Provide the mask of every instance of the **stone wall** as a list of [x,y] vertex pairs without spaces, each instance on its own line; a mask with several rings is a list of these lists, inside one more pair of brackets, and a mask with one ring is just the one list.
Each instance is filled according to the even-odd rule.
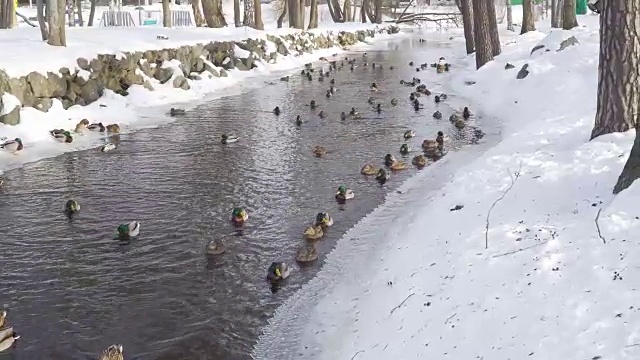
[[[139,85],[153,91],[152,77],[162,84],[170,82],[173,87],[189,90],[189,81],[197,81],[205,77],[227,77],[226,70],[233,69],[244,71],[252,70],[259,59],[272,63],[276,61],[279,55],[298,55],[336,46],[347,47],[380,33],[394,34],[400,30],[397,26],[392,25],[372,30],[345,32],[316,35],[304,32],[281,36],[267,35],[265,39],[248,39],[241,41],[212,42],[205,44],[198,44],[169,49],[129,52],[121,56],[110,54],[102,54],[93,59],[78,58],[76,69],[62,68],[57,72],[48,72],[44,74],[33,72],[19,78],[12,78],[0,69],[0,94],[8,93],[16,97],[23,107],[33,107],[44,112],[50,109],[55,98],[59,100],[65,109],[75,105],[85,106],[99,99],[106,88],[126,97],[129,86]],[[3,101],[4,95],[0,99],[0,122],[14,126],[20,122],[20,106],[14,101]],[[236,46],[246,51],[236,55]]]

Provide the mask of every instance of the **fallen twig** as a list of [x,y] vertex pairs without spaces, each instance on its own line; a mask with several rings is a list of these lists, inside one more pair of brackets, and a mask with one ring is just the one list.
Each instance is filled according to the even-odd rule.
[[364,350],[360,350],[358,351],[352,356],[351,360],[354,360],[359,353],[364,352]]
[[599,238],[603,241],[604,244],[606,244],[606,240],[603,236],[599,225],[599,217],[602,210],[602,208],[600,208],[597,213],[597,214],[595,218],[595,222]]
[[533,248],[543,245],[549,242],[552,239],[549,239],[542,242],[536,244],[510,251],[505,253],[494,255],[493,254],[492,258],[496,258],[504,256],[513,254],[527,250]]
[[390,315],[394,313],[393,312],[401,307],[408,299],[414,295],[416,294],[414,293],[412,293],[406,297],[400,304],[395,307],[390,311]]
[[520,162],[518,171],[512,174],[508,168],[509,175],[511,180],[511,184],[509,186],[502,194],[499,198],[495,200],[489,209],[486,219],[485,236],[485,249],[488,249],[488,236],[490,224],[490,216],[493,209],[506,195],[513,187],[519,178],[522,166],[522,162]]
[[450,317],[447,318],[444,324],[447,324],[451,319],[457,315],[457,313],[452,314]]

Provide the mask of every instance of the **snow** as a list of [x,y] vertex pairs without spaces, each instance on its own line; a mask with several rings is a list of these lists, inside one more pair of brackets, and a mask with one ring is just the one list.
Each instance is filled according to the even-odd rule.
[[[490,359],[495,360],[518,359],[636,359],[640,357],[640,296],[634,280],[640,275],[637,259],[640,255],[637,236],[640,232],[640,181],[614,198],[611,191],[628,156],[635,132],[607,135],[588,142],[595,115],[598,56],[598,16],[579,16],[581,27],[569,32],[581,42],[560,52],[552,51],[530,58],[531,49],[545,38],[548,28],[538,23],[540,31],[520,36],[502,33],[503,54],[477,72],[471,55],[453,70],[458,72],[451,87],[469,100],[473,112],[499,120],[502,134],[495,145],[472,147],[448,156],[413,177],[387,198],[385,203],[347,232],[327,258],[319,275],[282,303],[252,354],[257,359],[319,359]],[[520,67],[528,62],[531,73],[523,81],[514,78]],[[551,35],[553,48],[564,38]],[[505,71],[507,62],[517,66]],[[476,81],[472,86],[464,85],[464,81]],[[451,211],[458,204],[464,208]]]
[[16,97],[8,93],[4,93],[1,97],[1,102],[0,115],[4,115],[9,113],[15,109],[17,107],[21,106],[20,100]]

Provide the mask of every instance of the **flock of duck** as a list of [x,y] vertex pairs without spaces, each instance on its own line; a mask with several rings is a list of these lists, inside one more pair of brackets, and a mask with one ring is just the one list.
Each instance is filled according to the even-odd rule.
[[[311,225],[304,230],[305,243],[296,253],[296,262],[307,263],[317,260],[319,255],[315,243],[322,238],[329,227],[333,226],[333,220],[328,212],[320,212],[316,216]],[[72,131],[63,129],[54,129],[50,131],[51,137],[62,143],[72,143],[75,135],[83,135],[87,132],[95,132],[116,135],[120,133],[120,126],[116,124],[104,125],[100,123],[91,123],[86,119],[82,119]],[[361,64],[365,67],[370,66],[374,68],[379,65],[369,63],[365,52],[360,60],[346,58],[340,61],[320,58],[330,65],[327,71],[322,67],[314,69],[311,64],[306,64],[301,74],[309,80],[313,81],[314,73],[318,73],[318,81],[322,82],[333,73],[342,70],[346,65],[352,71]],[[365,164],[360,171],[361,175],[372,176],[381,184],[385,184],[390,178],[392,172],[401,171],[408,168],[407,164],[398,160],[391,154],[386,154],[382,162],[383,166],[378,167],[372,164]],[[435,161],[445,155],[445,135],[439,130],[435,139],[427,139],[422,142],[423,154],[413,157],[412,164],[419,169],[424,168],[430,160]],[[267,280],[275,287],[291,275],[291,268],[284,262],[278,261],[272,263],[267,270]],[[432,94],[415,76],[411,81],[400,80],[401,84],[416,88],[410,94],[409,99],[412,107],[417,111],[423,108],[418,98]],[[20,336],[10,327],[3,328],[7,314],[4,310],[0,315],[0,352],[10,348]],[[117,226],[115,239],[126,242],[138,236],[140,232],[140,223],[135,221]],[[249,215],[246,209],[238,207],[232,210],[230,220],[234,226],[241,227],[248,221]],[[111,345],[101,356],[100,360],[123,360],[123,345]],[[216,239],[206,245],[206,254],[214,256],[223,254],[226,250],[224,240]],[[16,154],[24,149],[23,141],[19,138],[0,143],[0,149]],[[355,197],[354,190],[340,184],[335,195],[335,200],[342,204]],[[464,128],[466,120],[472,116],[466,106],[460,115],[454,113],[449,120],[459,129]],[[66,201],[64,211],[69,218],[80,211],[80,204],[74,199]],[[347,112],[341,112],[340,120],[361,119],[361,115],[354,107]],[[439,73],[449,71],[450,65],[441,57],[439,62],[430,65]],[[229,144],[239,141],[238,135],[230,133],[221,135],[221,144]],[[369,97],[368,102],[378,114],[382,111],[382,103],[377,103],[374,97]],[[329,152],[326,148],[317,145],[313,150],[313,154],[320,158]],[[330,86],[326,93],[327,98],[333,96],[337,90],[335,86],[336,82],[333,78],[329,80]],[[411,151],[407,143],[402,143],[399,150],[401,155],[406,155]],[[405,141],[416,136],[416,131],[406,130],[402,136]],[[169,111],[171,116],[185,115],[185,110],[173,108]],[[115,144],[108,142],[100,148],[104,152],[117,148]],[[434,95],[434,101],[438,103],[448,99],[446,94]],[[369,87],[372,94],[379,91],[378,84],[372,83]],[[295,122],[296,126],[302,126],[303,122],[301,116],[297,114]],[[310,109],[316,109],[319,105],[313,99],[309,104]],[[282,112],[279,107],[275,107],[272,114],[279,116]],[[429,64],[422,64],[415,70],[420,71],[428,68]],[[432,115],[437,119],[443,118],[439,110]],[[398,100],[393,98],[390,102],[393,107],[398,106]],[[322,118],[327,115],[321,110],[317,115]],[[289,81],[290,77],[285,75],[280,81]],[[409,66],[415,65],[410,61]]]

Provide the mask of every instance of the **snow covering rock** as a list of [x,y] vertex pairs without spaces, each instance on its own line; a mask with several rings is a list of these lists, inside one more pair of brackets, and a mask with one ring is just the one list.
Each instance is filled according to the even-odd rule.
[[517,79],[522,79],[526,78],[529,74],[528,68],[529,66],[529,64],[524,64],[516,76]]
[[579,42],[576,38],[571,31],[557,29],[552,31],[535,46],[533,48],[531,51],[531,57],[537,56],[550,51],[562,51],[570,46],[579,44]]
[[16,125],[20,123],[20,112],[21,104],[18,98],[8,93],[4,93],[0,98],[0,123],[3,123],[7,125]]

